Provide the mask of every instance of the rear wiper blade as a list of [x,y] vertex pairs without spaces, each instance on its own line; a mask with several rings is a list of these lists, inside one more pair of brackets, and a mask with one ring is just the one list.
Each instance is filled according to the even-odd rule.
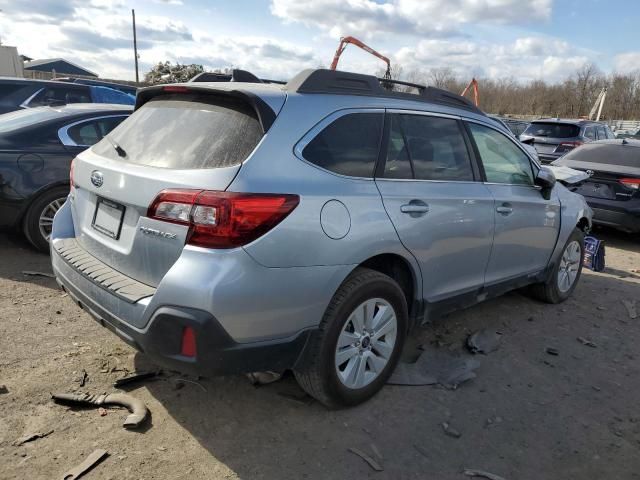
[[120,157],[126,157],[127,155],[126,151],[118,144],[113,140],[107,136],[106,137],[105,137],[109,143],[110,143]]

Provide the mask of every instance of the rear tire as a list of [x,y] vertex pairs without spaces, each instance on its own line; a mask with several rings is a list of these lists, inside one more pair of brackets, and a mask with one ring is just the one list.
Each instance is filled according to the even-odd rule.
[[35,248],[42,252],[49,252],[49,238],[51,231],[53,221],[53,217],[57,211],[65,201],[69,191],[69,187],[57,187],[43,193],[33,201],[25,216],[23,224],[23,230],[26,237]]
[[531,286],[531,292],[533,296],[546,303],[555,304],[565,301],[572,293],[579,281],[583,265],[582,263],[584,254],[584,232],[577,227],[569,237],[564,247],[561,255],[557,264],[554,268],[550,278],[546,283],[540,283]]
[[408,323],[407,301],[401,288],[393,279],[377,271],[359,267],[345,280],[335,294],[326,310],[317,332],[311,337],[303,359],[294,371],[295,377],[301,387],[310,395],[328,407],[352,406],[366,401],[381,389],[395,368],[405,341]]

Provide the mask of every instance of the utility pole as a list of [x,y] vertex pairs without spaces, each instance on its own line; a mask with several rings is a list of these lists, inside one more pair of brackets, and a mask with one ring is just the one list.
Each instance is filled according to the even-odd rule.
[[133,35],[134,56],[135,60],[135,69],[136,83],[139,83],[138,59],[137,44],[136,28],[135,17],[135,11],[136,10],[132,9],[132,13]]

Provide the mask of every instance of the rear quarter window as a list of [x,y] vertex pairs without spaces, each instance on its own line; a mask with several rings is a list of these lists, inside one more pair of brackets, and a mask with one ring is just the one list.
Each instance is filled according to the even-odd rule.
[[[113,159],[148,166],[173,169],[201,169],[227,167],[240,164],[251,154],[263,136],[262,128],[254,110],[242,101],[221,96],[192,94],[169,94],[155,97],[141,107],[92,148],[95,153]],[[115,142],[128,154],[124,158],[119,157],[109,139]]]
[[350,113],[340,117],[328,125],[305,146],[302,152],[303,158],[315,165],[338,174],[357,177],[373,177],[375,166],[379,151],[383,121],[383,113]]
[[573,124],[550,122],[536,122],[529,125],[529,126],[523,133],[526,135],[541,137],[558,138],[567,138],[580,136],[580,127]]

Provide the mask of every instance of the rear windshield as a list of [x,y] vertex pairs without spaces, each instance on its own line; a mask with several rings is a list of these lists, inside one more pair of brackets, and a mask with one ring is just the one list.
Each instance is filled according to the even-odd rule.
[[584,162],[640,168],[640,141],[637,145],[621,145],[620,143],[608,144],[591,143],[570,151],[562,159]]
[[[248,105],[238,100],[210,95],[180,94],[155,96],[92,148],[95,153],[118,160],[149,166],[174,169],[199,169],[225,167],[237,165],[246,159],[262,138],[263,132],[254,110]],[[126,156],[120,158],[113,142],[126,152]]]
[[560,138],[578,137],[580,132],[580,127],[572,124],[549,122],[550,123],[536,122],[529,125],[523,134],[526,135],[541,137]]

